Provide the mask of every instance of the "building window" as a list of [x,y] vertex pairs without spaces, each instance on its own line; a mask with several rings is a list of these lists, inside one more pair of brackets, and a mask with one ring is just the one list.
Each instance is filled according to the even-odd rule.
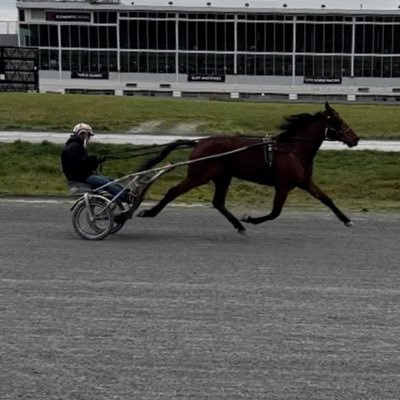
[[351,74],[351,60],[350,56],[332,56],[328,55],[324,56],[302,55],[304,56],[296,56],[296,76],[319,77],[349,77]]
[[291,52],[293,47],[292,39],[293,37],[293,24],[278,23],[269,23],[238,23],[238,51],[255,52]]
[[384,57],[362,56],[357,56],[354,60],[354,75],[358,77],[396,78],[400,77],[400,57]]
[[115,12],[94,12],[94,23],[107,24],[115,24],[117,21],[117,13]]
[[279,54],[273,55],[263,55],[243,54],[239,54],[237,60],[238,75],[256,75],[269,76],[273,75],[280,76],[288,76],[292,75],[292,59],[290,55],[283,55]]
[[102,48],[109,49],[117,48],[116,28],[111,26],[97,26],[77,25],[72,25],[70,26],[61,26],[61,46],[64,48],[68,47],[79,48]]
[[87,26],[80,26],[79,29],[79,34],[80,38],[79,43],[80,41],[80,46],[78,47],[85,48],[89,47],[89,27]]
[[68,26],[61,26],[61,47],[70,47],[70,27]]
[[234,73],[234,56],[231,54],[209,53],[181,53],[179,56],[179,72],[183,74],[205,74],[228,75]]
[[113,72],[117,71],[117,52],[113,51],[81,50],[63,50],[61,57],[61,69],[67,71],[76,71],[93,72],[108,71]]
[[89,47],[94,48],[99,48],[99,39],[98,30],[98,26],[90,26],[89,29]]
[[70,26],[70,47],[72,47],[76,48],[81,47],[80,45],[79,30],[79,26]]
[[143,20],[121,20],[119,34],[121,49],[144,50],[176,50],[175,35],[175,21],[165,21],[153,20],[149,21]]
[[39,28],[39,46],[42,47],[48,47],[49,45],[49,32],[48,25],[40,25]]
[[180,21],[178,26],[179,38],[179,49],[183,50],[204,51],[233,51],[234,47],[234,24],[230,22],[202,21],[189,21],[191,22]]
[[58,52],[57,50],[53,50],[41,49],[39,53],[39,61],[40,69],[45,70],[59,70]]
[[358,53],[389,54],[400,52],[400,45],[397,39],[400,34],[400,25],[369,25],[363,24],[356,26],[356,31],[355,52]]
[[39,32],[38,25],[31,25],[21,24],[20,27],[20,35],[21,45],[24,47],[38,47],[39,45]]
[[145,73],[176,73],[175,57],[175,53],[159,52],[131,52],[125,51],[121,53],[121,72],[129,72],[134,73],[138,72]]
[[344,24],[304,24],[300,23],[296,25],[296,52],[325,53],[351,53],[352,33],[352,26]]

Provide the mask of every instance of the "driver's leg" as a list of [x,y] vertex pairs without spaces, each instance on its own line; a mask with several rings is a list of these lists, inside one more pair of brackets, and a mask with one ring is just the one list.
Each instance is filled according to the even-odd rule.
[[[114,197],[123,190],[123,192],[120,196],[119,199],[124,202],[129,202],[130,198],[129,191],[123,188],[124,187],[117,183],[112,183],[104,188],[104,190],[111,194]],[[108,183],[113,181],[113,179],[109,177],[101,175],[91,175],[86,179],[86,183],[90,185],[94,189],[98,188]]]

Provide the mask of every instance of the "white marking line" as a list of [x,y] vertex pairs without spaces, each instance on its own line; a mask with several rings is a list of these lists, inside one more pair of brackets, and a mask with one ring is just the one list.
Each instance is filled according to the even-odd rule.
[[17,203],[38,204],[59,204],[73,202],[72,200],[52,199],[10,199],[12,198],[6,199],[2,198],[0,201],[2,203]]
[[[199,139],[205,136],[176,135],[138,134],[119,134],[97,133],[91,141],[108,144],[123,144],[142,145],[165,144],[180,139]],[[4,131],[0,133],[0,142],[13,142],[17,140],[27,141],[33,143],[41,143],[44,141],[60,144],[64,144],[70,135],[69,133],[39,132],[30,132]],[[327,141],[322,144],[321,150],[372,150],[398,152],[400,151],[400,141],[392,140],[361,140],[357,146],[351,149],[342,143],[336,142],[331,142]]]

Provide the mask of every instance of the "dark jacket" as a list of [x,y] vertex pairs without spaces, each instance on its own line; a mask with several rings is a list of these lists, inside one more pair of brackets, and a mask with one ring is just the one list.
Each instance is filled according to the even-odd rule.
[[71,137],[66,143],[61,155],[62,168],[67,180],[71,181],[84,182],[91,175],[95,174],[95,171],[99,164],[99,159],[95,156],[89,156],[81,140],[76,137]]

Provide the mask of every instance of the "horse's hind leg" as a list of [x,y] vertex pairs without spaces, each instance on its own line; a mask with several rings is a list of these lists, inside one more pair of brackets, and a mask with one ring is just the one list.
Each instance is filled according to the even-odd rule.
[[151,209],[143,210],[136,215],[139,217],[153,217],[157,216],[164,207],[179,196],[189,191],[194,188],[206,183],[210,180],[208,179],[201,179],[193,177],[188,176],[181,182],[177,185],[169,189],[165,196],[154,206]]
[[215,208],[231,222],[233,226],[237,229],[239,233],[244,233],[245,229],[238,219],[225,207],[225,202],[226,196],[229,186],[231,182],[231,177],[226,177],[228,178],[223,178],[214,180],[215,186],[215,191],[212,203]]
[[275,196],[273,202],[273,207],[271,211],[268,215],[260,217],[252,217],[248,215],[242,217],[241,220],[247,223],[258,224],[270,220],[276,219],[280,214],[284,204],[287,198],[290,188],[282,187],[284,188],[277,188],[275,192]]

